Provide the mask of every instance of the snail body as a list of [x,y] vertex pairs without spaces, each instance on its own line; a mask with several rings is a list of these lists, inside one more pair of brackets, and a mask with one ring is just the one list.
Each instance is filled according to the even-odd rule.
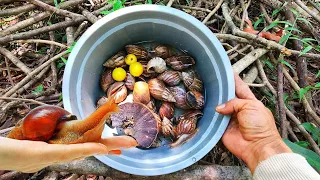
[[118,106],[114,102],[113,97],[111,97],[112,101],[111,100],[104,104],[100,107],[88,117],[82,120],[76,120],[76,116],[72,115],[67,111],[57,106],[53,106],[47,105],[38,107],[29,112],[22,120],[18,122],[15,128],[9,133],[8,138],[23,140],[43,141],[54,144],[68,144],[73,143],[94,142],[98,142],[101,138],[101,136],[106,120],[110,114],[110,113],[118,111]]

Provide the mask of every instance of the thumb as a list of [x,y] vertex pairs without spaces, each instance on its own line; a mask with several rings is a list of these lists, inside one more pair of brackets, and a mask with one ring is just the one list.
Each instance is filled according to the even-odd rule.
[[249,100],[247,100],[235,98],[223,104],[221,104],[216,107],[216,111],[221,114],[228,115],[239,112],[247,104]]

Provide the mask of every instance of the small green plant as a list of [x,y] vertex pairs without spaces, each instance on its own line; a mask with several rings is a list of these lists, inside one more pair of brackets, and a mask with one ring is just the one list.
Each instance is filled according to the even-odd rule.
[[320,128],[315,127],[314,125],[308,122],[303,123],[301,125],[310,133],[311,133],[313,139],[318,142],[318,146],[320,146]]
[[32,94],[36,94],[42,92],[43,92],[44,88],[42,84],[41,84],[37,86],[33,92],[32,90]]
[[127,0],[109,0],[108,3],[108,4],[112,4],[112,9],[110,10],[101,11],[100,14],[106,15],[110,14],[110,13],[125,7],[124,4],[126,1]]
[[317,169],[319,172],[320,168],[320,156],[318,155],[314,152],[310,150],[305,148],[300,145],[293,143],[287,139],[283,139],[283,140],[286,144],[293,152],[301,155],[306,158],[306,159],[310,165]]
[[316,76],[316,78],[320,77],[320,70],[319,70]]
[[310,85],[303,88],[300,88],[299,95],[299,100],[301,101],[304,95],[310,90],[319,90],[320,88],[320,82],[319,82],[313,86]]
[[59,6],[60,3],[63,3],[64,1],[65,0],[61,0],[59,4],[58,2],[58,0],[53,0],[56,7]]

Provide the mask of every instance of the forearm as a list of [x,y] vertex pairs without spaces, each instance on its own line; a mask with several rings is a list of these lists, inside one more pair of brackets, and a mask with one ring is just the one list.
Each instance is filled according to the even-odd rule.
[[283,142],[281,138],[266,138],[254,144],[250,153],[244,160],[247,164],[252,173],[254,172],[256,168],[259,164],[260,163],[265,160],[272,156],[279,154],[286,153],[290,153],[292,152],[290,148]]

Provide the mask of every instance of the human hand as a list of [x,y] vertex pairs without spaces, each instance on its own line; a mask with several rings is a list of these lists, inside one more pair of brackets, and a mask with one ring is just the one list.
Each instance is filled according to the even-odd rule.
[[235,155],[239,158],[245,161],[252,173],[253,173],[258,164],[262,161],[273,155],[288,152],[292,152],[289,147],[285,145],[276,127],[274,117],[270,110],[265,107],[254,95],[246,84],[241,79],[236,73],[235,76],[235,86],[237,98],[231,100],[226,103],[216,107],[216,111],[221,114],[228,115],[233,115],[227,129],[222,137],[222,141],[227,148]]
[[107,154],[112,155],[118,155],[122,152],[118,149],[134,147],[137,145],[136,141],[132,138],[128,136],[117,136],[99,140],[101,143],[95,143],[67,144],[50,144],[43,142],[38,141],[18,140],[0,137],[0,170],[13,170],[30,173],[31,172],[35,172],[47,166],[58,163],[62,163],[78,159],[84,158],[88,156],[97,155],[103,155]]

